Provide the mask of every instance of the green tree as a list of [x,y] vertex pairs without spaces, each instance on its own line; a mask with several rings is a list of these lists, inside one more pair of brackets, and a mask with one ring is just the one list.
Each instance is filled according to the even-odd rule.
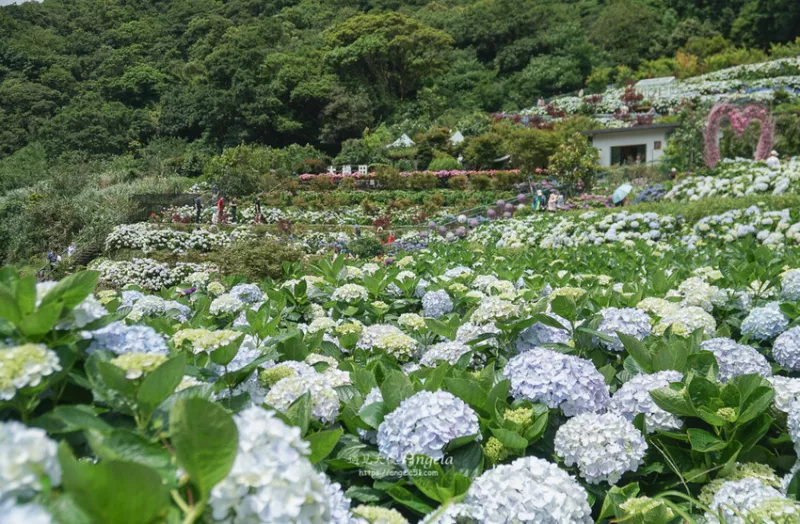
[[507,151],[512,157],[513,165],[527,174],[531,174],[538,168],[547,168],[549,157],[553,155],[561,142],[561,137],[558,133],[532,128],[520,128],[512,131],[506,140]]
[[549,168],[551,173],[555,175],[562,185],[563,189],[568,196],[577,193],[579,189],[584,192],[591,192],[597,174],[599,170],[599,152],[594,148],[590,146],[587,137],[579,133],[575,133],[566,139],[549,159]]
[[505,145],[504,137],[495,131],[491,131],[478,136],[470,140],[465,150],[464,155],[471,169],[484,169],[493,167],[495,160],[505,155],[504,143]]
[[375,86],[382,97],[389,95],[395,96],[402,100],[415,93],[427,81],[444,70],[447,63],[445,53],[453,46],[453,38],[444,32],[425,25],[414,19],[398,13],[391,12],[381,14],[356,16],[333,28],[327,36],[327,60],[338,72],[341,80],[364,82]]

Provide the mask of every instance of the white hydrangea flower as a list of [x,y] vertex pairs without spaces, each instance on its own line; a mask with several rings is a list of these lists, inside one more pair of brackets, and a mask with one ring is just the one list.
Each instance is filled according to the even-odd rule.
[[187,340],[191,345],[190,349],[195,355],[203,352],[210,353],[221,347],[228,345],[242,335],[240,331],[226,330],[211,330],[203,328],[188,328],[179,330],[173,334],[172,340],[175,346],[179,349]]
[[133,352],[142,352],[168,354],[168,349],[164,338],[150,326],[138,325],[129,326],[119,320],[102,328],[92,331],[83,331],[82,336],[87,339],[91,339],[91,343],[86,351],[90,353],[100,350],[106,350],[118,354]]
[[791,269],[783,274],[781,285],[781,296],[784,300],[791,301],[795,301],[800,300],[800,269]]
[[328,332],[336,326],[336,321],[329,317],[326,317],[318,317],[313,320],[306,330],[309,333],[316,333],[320,331]]
[[0,422],[0,500],[9,497],[29,497],[43,488],[41,481],[43,475],[48,477],[51,486],[59,486],[61,481],[61,470],[57,456],[57,444],[49,438],[43,429],[35,428],[29,428],[19,421]]
[[131,313],[136,313],[142,316],[153,316],[163,314],[166,310],[166,302],[163,298],[153,295],[147,295],[138,299],[133,306]]
[[0,524],[18,524],[22,523],[29,524],[53,524],[55,521],[50,513],[41,505],[32,503],[26,504],[18,504],[12,499],[4,500],[0,499]]
[[488,296],[481,299],[480,303],[470,317],[470,322],[478,324],[484,324],[489,322],[502,321],[518,315],[520,311],[520,306],[497,296]]
[[444,455],[444,447],[451,441],[457,438],[478,434],[480,430],[477,415],[467,404],[447,391],[439,390],[434,392],[421,391],[402,401],[401,405],[386,416],[378,429],[378,447],[381,455],[405,467],[407,458],[417,454],[425,455],[439,461]]
[[772,375],[771,367],[766,358],[753,347],[741,344],[731,339],[720,337],[701,342],[701,349],[712,352],[715,356],[719,367],[718,380],[723,383],[738,375],[751,374],[758,374],[766,378]]
[[784,332],[776,338],[773,345],[772,354],[775,361],[783,367],[791,371],[800,371],[800,326],[796,326]]
[[232,314],[236,314],[245,307],[245,303],[236,296],[231,294],[222,294],[213,300],[209,308],[209,314],[215,316]]
[[398,359],[404,361],[409,359],[416,353],[417,347],[417,341],[403,332],[395,326],[384,324],[377,324],[364,327],[361,333],[361,337],[356,347],[363,349],[367,349],[384,351]]
[[357,284],[349,283],[341,286],[334,290],[331,296],[332,300],[347,302],[355,302],[368,300],[369,295],[368,290],[364,287]]
[[668,313],[662,317],[660,322],[654,327],[653,332],[657,335],[662,335],[669,326],[673,333],[683,336],[687,336],[698,329],[702,329],[706,335],[713,335],[717,328],[715,318],[703,309],[696,306],[681,306]]
[[448,293],[444,290],[439,290],[435,291],[430,291],[425,293],[422,298],[423,313],[425,317],[438,318],[443,315],[450,313],[453,309],[453,303]]
[[631,423],[618,413],[583,413],[572,418],[560,427],[556,434],[554,445],[555,452],[562,458],[567,466],[577,465],[581,475],[588,483],[595,484],[605,481],[612,485],[616,484],[625,472],[635,472],[642,463],[648,446],[644,437]]
[[533,402],[546,403],[548,407],[561,409],[567,417],[571,417],[581,413],[601,411],[606,408],[610,400],[609,389],[602,374],[596,369],[592,362],[576,356],[564,354],[542,348],[538,348],[518,355],[509,360],[503,372],[503,376],[511,380],[511,395],[516,399],[524,398]]
[[[745,524],[749,522],[742,517],[762,504],[773,499],[786,499],[776,488],[764,485],[760,480],[753,478],[747,478],[741,480],[725,482],[716,493],[709,508],[713,511],[705,514],[706,520],[710,523],[719,524],[723,522],[727,524]],[[722,522],[717,516],[720,512],[723,518]]]
[[781,412],[788,413],[791,406],[796,400],[800,399],[800,378],[795,378],[779,376],[773,376],[768,379],[772,385],[775,392],[774,407]]
[[620,352],[624,350],[624,346],[617,336],[618,332],[632,336],[637,339],[641,340],[651,333],[650,319],[648,315],[642,311],[634,308],[618,308],[610,307],[600,310],[599,314],[603,317],[596,330],[614,339],[610,342],[600,339],[600,344],[607,349]]
[[634,376],[615,392],[609,405],[609,411],[621,414],[629,421],[633,421],[634,417],[641,413],[645,413],[645,425],[650,434],[657,429],[666,430],[679,429],[682,425],[682,421],[677,417],[669,413],[657,406],[650,395],[651,391],[668,386],[671,382],[680,382],[683,377],[680,372],[669,370],[649,374],[643,374]]
[[[475,324],[471,322],[465,322],[458,327],[456,334],[456,341],[465,343],[469,343],[471,341],[484,334],[491,334],[496,335],[500,333],[500,331],[493,322],[484,324]],[[496,341],[491,341],[492,345],[496,345]],[[481,343],[485,344],[486,342]]]
[[424,318],[417,314],[413,313],[404,313],[400,315],[397,321],[398,325],[407,329],[414,331],[418,331],[426,328],[426,326]]
[[[72,320],[61,322],[56,326],[56,329],[63,329],[82,328],[93,322],[106,316],[108,312],[101,302],[94,295],[89,295],[79,304],[71,310]],[[36,295],[35,304],[38,308],[45,296],[54,289],[57,284],[54,280],[36,283]]]
[[280,380],[271,388],[264,401],[267,404],[282,412],[286,411],[293,402],[307,392],[310,392],[312,407],[312,417],[325,423],[331,423],[335,421],[339,413],[339,397],[334,387],[323,373],[314,373],[316,374],[284,378]]
[[[420,359],[420,364],[424,366],[435,367],[437,361],[445,361],[452,365],[456,364],[462,356],[472,350],[471,347],[461,342],[441,342],[430,346]],[[485,359],[484,355],[478,353],[474,353],[470,363],[473,367],[478,366]]]
[[548,315],[567,329],[561,329],[549,326],[539,322],[522,331],[515,343],[516,349],[518,353],[524,352],[545,344],[566,344],[572,339],[569,330],[570,326],[570,322],[562,317],[554,313],[549,313]]
[[554,464],[542,459],[530,456],[517,459],[510,464],[499,465],[486,471],[473,481],[463,502],[444,515],[446,520],[430,520],[431,524],[446,524],[463,522],[456,517],[466,517],[467,522],[495,523],[532,522],[544,524],[589,524],[593,521],[586,491],[569,475]]
[[123,354],[110,361],[110,363],[125,371],[127,380],[136,380],[153,371],[167,360],[167,356],[161,354],[132,352]]
[[689,306],[696,306],[700,307],[706,311],[710,312],[713,308],[712,298],[715,291],[715,286],[710,285],[706,281],[699,277],[690,277],[679,285],[678,290],[679,296],[683,297],[682,305]]
[[42,379],[62,369],[57,354],[42,344],[26,344],[0,350],[0,400],[12,400],[18,390],[28,387],[35,387],[39,385]]
[[754,308],[743,321],[741,327],[742,333],[749,334],[754,340],[771,340],[787,329],[790,320],[780,311],[780,305],[776,302],[772,302],[763,307]]
[[329,524],[359,524],[360,520],[355,518],[350,510],[351,502],[349,498],[345,495],[340,484],[332,482],[324,472],[318,474],[320,480],[323,484],[328,500]]
[[299,428],[288,426],[275,416],[274,412],[258,407],[251,407],[234,416],[239,433],[239,448],[233,467],[227,477],[213,488],[209,502],[214,520],[236,524],[240,523],[265,522],[280,524],[326,524],[332,521],[331,504],[328,488],[308,460],[309,446],[301,437]]

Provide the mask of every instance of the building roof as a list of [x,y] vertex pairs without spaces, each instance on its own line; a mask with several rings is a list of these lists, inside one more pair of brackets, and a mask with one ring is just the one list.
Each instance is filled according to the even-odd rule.
[[404,134],[394,142],[386,146],[387,148],[404,147],[409,147],[415,145],[415,143],[408,135],[404,133]]
[[667,124],[659,124],[643,125],[621,128],[611,128],[583,131],[582,134],[589,135],[620,133],[626,133],[651,130],[656,129],[662,129],[667,130],[677,128],[679,124],[671,123]]

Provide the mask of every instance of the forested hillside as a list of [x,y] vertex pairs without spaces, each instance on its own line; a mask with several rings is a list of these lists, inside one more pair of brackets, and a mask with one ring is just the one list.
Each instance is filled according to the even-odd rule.
[[47,0],[0,8],[0,159],[35,141],[52,157],[77,150],[93,155],[114,155],[137,150],[159,137],[174,138],[173,146],[204,154],[247,141],[278,147],[306,142],[334,154],[343,140],[361,135],[364,129],[380,123],[435,122],[453,126],[471,113],[528,107],[541,97],[587,88],[589,92],[626,79],[673,74],[684,77],[737,64],[797,53],[795,39],[800,33],[800,4],[794,0],[569,0],[228,0],[120,1],[108,0]]

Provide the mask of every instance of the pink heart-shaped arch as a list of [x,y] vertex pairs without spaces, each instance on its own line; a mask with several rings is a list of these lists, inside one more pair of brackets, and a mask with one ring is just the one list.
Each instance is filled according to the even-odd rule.
[[708,167],[713,168],[720,161],[720,151],[717,137],[721,126],[726,118],[731,121],[735,133],[740,137],[753,120],[761,123],[761,133],[755,154],[755,160],[763,160],[767,158],[774,144],[774,123],[765,106],[757,104],[750,104],[740,107],[730,104],[718,104],[713,107],[707,118],[705,136],[705,159]]

